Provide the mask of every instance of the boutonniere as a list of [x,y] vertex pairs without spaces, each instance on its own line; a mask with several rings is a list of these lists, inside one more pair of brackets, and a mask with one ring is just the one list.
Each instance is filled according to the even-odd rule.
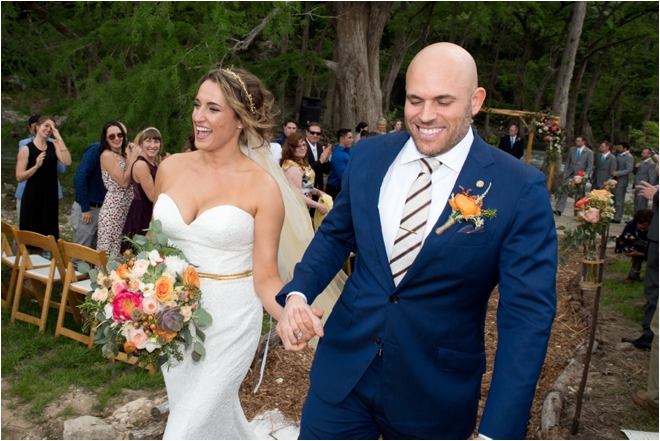
[[491,188],[492,184],[491,182],[485,192],[478,196],[470,195],[471,189],[465,190],[462,186],[458,186],[463,192],[457,195],[452,194],[448,201],[452,209],[452,213],[444,225],[436,229],[436,234],[440,235],[456,223],[460,223],[464,221],[470,221],[474,223],[475,229],[483,226],[485,219],[491,219],[496,217],[497,209],[492,209],[482,210],[483,200]]

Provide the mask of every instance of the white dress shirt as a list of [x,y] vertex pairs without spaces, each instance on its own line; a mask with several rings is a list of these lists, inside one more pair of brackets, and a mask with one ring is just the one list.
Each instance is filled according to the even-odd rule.
[[312,143],[306,137],[306,140],[308,144],[311,148],[312,153],[315,160],[316,161],[318,161],[317,145]]
[[[411,136],[391,165],[381,184],[378,206],[380,217],[383,237],[388,259],[390,259],[406,200],[410,187],[417,177],[421,170],[418,160],[426,156],[418,151]],[[422,243],[431,231],[444,209],[467,157],[474,138],[471,128],[462,140],[448,152],[434,157],[442,162],[441,166],[432,176],[432,199]]]

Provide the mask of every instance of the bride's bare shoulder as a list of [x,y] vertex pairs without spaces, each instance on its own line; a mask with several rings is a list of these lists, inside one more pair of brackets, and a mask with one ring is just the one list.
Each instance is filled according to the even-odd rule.
[[159,165],[158,169],[159,173],[167,174],[180,172],[180,171],[189,166],[194,152],[188,152],[184,153],[179,153],[171,155],[163,159]]

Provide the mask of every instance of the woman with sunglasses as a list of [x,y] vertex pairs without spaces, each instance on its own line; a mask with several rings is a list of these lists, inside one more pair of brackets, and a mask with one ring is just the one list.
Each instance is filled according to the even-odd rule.
[[294,133],[289,136],[285,142],[282,151],[282,156],[280,160],[280,165],[291,182],[301,191],[308,208],[313,208],[317,210],[322,214],[327,214],[327,208],[322,204],[313,200],[312,195],[319,196],[326,194],[314,187],[315,173],[308,161],[307,156],[307,144],[304,137],[298,133]]
[[[131,185],[133,193],[133,198],[121,236],[132,238],[135,234],[144,235],[149,226],[151,220],[155,198],[154,184],[162,147],[162,134],[154,127],[149,127],[138,134],[134,141],[140,153],[133,165],[131,175]],[[130,242],[124,240],[121,245],[121,253],[130,248]]]
[[125,129],[121,123],[111,120],[104,125],[100,144],[100,160],[102,172],[102,178],[107,191],[102,207],[99,213],[97,244],[97,249],[105,251],[108,256],[119,255],[123,228],[133,197],[133,191],[130,185],[131,181],[131,172],[132,166],[140,153],[135,144],[127,142]]

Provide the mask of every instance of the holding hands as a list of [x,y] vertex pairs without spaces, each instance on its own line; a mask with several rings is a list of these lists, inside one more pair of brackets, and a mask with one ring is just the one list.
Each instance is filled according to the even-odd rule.
[[307,346],[307,342],[316,335],[323,337],[323,325],[320,320],[323,315],[323,310],[316,308],[311,308],[301,296],[297,295],[291,295],[287,300],[286,305],[281,315],[277,325],[276,330],[281,338],[286,350],[296,352],[302,350]]

